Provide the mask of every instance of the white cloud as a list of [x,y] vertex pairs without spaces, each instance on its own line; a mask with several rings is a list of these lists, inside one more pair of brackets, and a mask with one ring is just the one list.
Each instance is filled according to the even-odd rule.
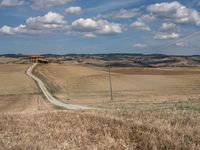
[[146,31],[151,31],[151,29],[148,24],[156,19],[155,16],[154,16],[150,14],[145,14],[147,15],[143,15],[139,17],[136,21],[131,24],[131,28],[132,27],[139,30]]
[[0,28],[0,33],[7,34],[7,35],[11,35],[15,34],[12,28],[12,27],[5,25],[4,26]]
[[44,31],[40,31],[27,28],[27,26],[25,25],[20,25],[16,27],[12,27],[4,25],[4,26],[0,28],[0,34],[11,35],[32,35],[45,34],[45,33]]
[[94,31],[97,30],[97,26],[98,26],[95,20],[94,20],[90,18],[84,19],[85,18],[80,18],[78,19],[73,22],[72,21],[72,26],[73,30],[78,31],[86,32],[90,31]]
[[82,8],[80,7],[70,7],[66,9],[65,8],[65,13],[70,15],[73,14],[80,14],[82,10]]
[[184,47],[188,46],[188,43],[183,42],[179,42],[175,44],[177,45],[175,46]]
[[177,33],[173,32],[157,32],[154,37],[154,39],[165,40],[172,39],[176,39],[180,37],[181,36]]
[[150,27],[143,22],[137,21],[136,21],[130,25],[132,26],[132,27],[139,30],[147,31],[151,31]]
[[122,27],[120,24],[108,22],[107,20],[101,20],[103,19],[97,20],[96,20],[89,18],[85,19],[81,18],[76,20],[72,23],[71,27],[73,31],[82,32],[92,32],[93,34],[97,34],[108,35],[122,33],[123,28]]
[[172,31],[176,29],[176,24],[172,23],[163,23],[160,28],[162,31]]
[[154,15],[150,14],[145,14],[147,15],[143,15],[140,17],[138,19],[139,22],[143,22],[148,23],[154,21],[156,19]]
[[27,19],[26,23],[28,26],[29,27],[35,29],[41,29],[58,30],[62,30],[67,28],[66,21],[64,20],[64,16],[61,15],[61,14],[53,12],[48,12],[47,14],[43,16],[31,17]]
[[148,11],[154,15],[154,16],[158,18],[162,18],[167,20],[171,20],[175,22],[176,23],[189,23],[193,24],[200,25],[200,16],[199,12],[193,9],[189,8],[188,8],[180,3],[176,1],[172,2],[168,2],[158,3],[148,6]]
[[25,35],[27,34],[32,35],[41,34],[54,33],[57,31],[62,31],[66,33],[68,35],[81,35],[88,38],[93,38],[97,36],[98,35],[109,35],[122,33],[124,27],[120,24],[109,22],[106,20],[101,20],[103,19],[96,20],[91,18],[87,18],[87,19],[80,18],[76,20],[70,25],[69,26],[65,20],[64,21],[64,16],[58,13],[49,11],[45,16],[29,17],[26,21],[26,25],[22,25],[15,27],[6,26],[6,25],[0,28],[0,32],[1,34],[12,35],[17,35],[17,34],[21,35]]
[[34,35],[51,33],[53,31],[60,31],[65,30],[69,27],[68,26],[65,20],[64,21],[64,16],[61,15],[57,13],[53,12],[48,12],[47,14],[43,16],[31,17],[26,20],[26,25],[20,25],[16,27],[12,27],[4,25],[4,26],[0,28],[0,32],[1,34],[12,35]]
[[145,44],[141,43],[137,43],[132,46],[135,48],[146,48],[148,46]]
[[41,8],[47,8],[51,7],[60,6],[64,5],[74,0],[35,0],[32,6],[32,7],[36,9]]
[[172,39],[176,39],[180,37],[179,33],[177,33],[178,29],[176,25],[177,24],[171,23],[163,23],[160,28],[160,31],[159,32],[155,32],[154,35],[154,39],[165,40]]
[[111,23],[106,20],[98,20],[97,22],[98,26],[98,30],[97,33],[102,34],[107,34],[107,35],[111,34],[115,34],[122,33],[122,29],[123,30],[121,25],[116,23]]
[[111,12],[101,15],[100,14],[100,18],[105,18],[120,19],[127,19],[132,18],[139,15],[140,14],[140,10],[137,8],[133,8],[135,9],[120,9],[119,11],[115,11]]
[[0,6],[5,7],[14,7],[18,6],[26,4],[25,3],[25,1],[21,0],[2,0],[0,4]]

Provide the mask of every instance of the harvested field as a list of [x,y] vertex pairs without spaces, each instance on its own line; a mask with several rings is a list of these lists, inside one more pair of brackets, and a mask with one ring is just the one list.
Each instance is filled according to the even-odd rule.
[[0,89],[0,112],[24,112],[46,110],[51,110],[53,106],[51,106],[45,102],[44,102],[43,98],[40,94],[40,92],[35,82],[29,77],[25,74],[26,69],[30,66],[29,65],[11,64],[1,64],[0,67],[0,82],[1,80]]
[[0,67],[0,82],[1,80],[0,89],[0,95],[4,95],[23,94],[38,94],[39,92],[39,91],[36,85],[33,80],[26,75],[25,72],[29,65],[8,64],[7,64],[1,64]]
[[168,149],[199,149],[200,145],[200,118],[199,112],[188,113],[184,111],[180,112],[178,111],[158,112],[142,112],[126,113],[102,112],[104,111],[96,112],[84,112],[65,111],[61,112],[42,113],[10,114],[0,114],[0,149],[49,149],[47,150],[56,149],[78,149],[82,150],[89,149],[117,149],[115,150],[139,149],[143,150],[150,149],[157,149],[161,150]]
[[52,64],[48,64],[50,65],[39,66],[35,69],[35,73],[47,84],[47,88],[57,97],[60,99],[62,99],[66,102],[70,102],[71,103],[79,101],[81,105],[81,103],[90,103],[93,98],[97,101],[101,102],[104,100],[106,100],[108,95],[109,95],[107,83],[108,79],[106,75],[105,74],[106,72],[100,69],[96,70],[96,69],[86,67],[77,65],[66,65]]
[[[112,69],[112,75],[114,91],[114,102],[109,102],[109,89],[108,74],[105,68],[101,68],[71,64],[67,65],[50,64],[48,65],[42,65],[36,68],[35,72],[46,84],[49,90],[56,96],[60,98],[64,98],[65,102],[94,105],[101,107],[114,109],[115,111],[100,109],[102,110],[72,111],[67,110],[57,111],[52,111],[52,107],[43,101],[42,96],[37,95],[37,90],[29,89],[23,93],[23,90],[18,90],[17,85],[14,86],[18,94],[12,95],[11,89],[9,94],[0,95],[0,110],[4,113],[0,113],[0,149],[59,149],[78,149],[82,150],[89,149],[117,149],[115,150],[139,149],[143,150],[150,149],[199,149],[200,145],[200,109],[199,104],[200,100],[198,96],[199,73],[179,75],[175,74],[165,75],[156,73],[156,74],[141,73],[140,75],[127,73],[122,70]],[[172,97],[178,97],[178,101]],[[22,70],[19,74],[24,75]],[[37,87],[33,81],[32,85]],[[27,81],[23,77],[23,82]],[[19,87],[24,87],[22,83]],[[195,71],[199,71],[196,67]],[[162,97],[166,98],[166,102]]]
[[41,111],[52,110],[52,106],[48,104],[48,103],[43,100],[42,96],[38,95],[3,95],[5,96],[0,96],[0,113],[19,112],[30,112]]
[[127,68],[114,68],[113,71],[115,73],[125,74],[140,75],[196,75],[194,74],[199,75],[200,73],[200,68],[194,68],[196,67],[192,68],[193,67],[189,68],[190,67],[186,68],[165,68],[167,67],[163,68],[131,68],[125,67]]
[[83,104],[103,106],[105,102],[106,104],[119,106],[125,105],[125,106],[138,104],[143,103],[143,104],[154,103],[167,103],[183,101],[187,101],[190,99],[197,99],[200,97],[199,93],[200,89],[200,68],[147,68],[149,69],[141,68],[112,68],[112,75],[113,91],[114,101],[110,103],[109,96],[109,81],[107,69],[98,67],[78,65],[68,64],[64,65],[52,64],[39,66],[34,72],[39,75],[46,83],[50,91],[52,91],[54,95],[60,99],[64,100],[65,102]]

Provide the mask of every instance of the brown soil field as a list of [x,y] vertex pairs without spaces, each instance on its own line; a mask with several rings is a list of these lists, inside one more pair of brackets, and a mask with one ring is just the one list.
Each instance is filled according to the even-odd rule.
[[42,65],[38,67],[34,72],[41,77],[46,83],[50,91],[52,91],[54,95],[65,102],[83,104],[99,106],[106,104],[106,106],[111,105],[121,106],[124,105],[128,106],[142,103],[143,104],[155,103],[187,101],[191,99],[198,99],[200,96],[199,90],[200,92],[200,68],[132,68],[111,68],[112,73],[113,93],[114,100],[111,103],[109,92],[109,83],[108,72],[106,68],[101,68],[90,66],[67,64],[59,65],[61,64],[50,64],[48,65]]
[[0,112],[23,112],[45,110],[50,110],[51,106],[45,102],[44,102],[43,98],[40,94],[40,92],[35,82],[29,77],[25,74],[26,70],[29,66],[30,65],[12,64],[1,64],[0,67],[0,83],[1,81],[0,88]]
[[[161,150],[172,149],[180,149],[184,150],[193,149],[198,150],[200,146],[200,100],[198,92],[199,88],[198,68],[191,68],[190,72],[195,71],[195,73],[188,73],[181,75],[179,73],[164,75],[158,71],[154,74],[142,71],[138,74],[123,72],[122,68],[112,68],[112,75],[114,94],[114,102],[109,101],[109,90],[108,73],[106,68],[69,64],[65,65],[55,64],[48,65],[41,65],[36,68],[35,72],[46,84],[49,90],[57,97],[61,98],[66,102],[93,105],[106,108],[114,108],[118,107],[122,109],[109,110],[111,109],[105,109],[79,111],[61,110],[52,110],[51,106],[43,100],[43,97],[39,93],[37,86],[29,77],[25,75],[25,71],[28,66],[14,65],[11,67],[4,67],[0,70],[4,75],[0,75],[2,82],[8,90],[3,92],[0,96],[0,149],[31,149],[44,150],[64,149],[79,150],[102,149],[118,150],[157,149]],[[176,70],[184,71],[188,72],[188,68],[177,68]],[[173,72],[173,68],[166,68],[163,70],[168,70]],[[12,85],[12,81],[18,84]],[[133,72],[136,68],[131,68]],[[23,87],[28,89],[23,91]]]
[[63,111],[61,112],[35,113],[9,114],[0,114],[0,149],[24,149],[51,150],[55,149],[86,150],[95,149],[102,150],[106,149],[111,150],[140,150],[155,149],[164,150],[169,149],[184,150],[193,149],[198,150],[200,146],[200,116],[198,112],[189,113],[185,111],[178,111],[146,112],[136,112],[132,113],[118,112],[113,112],[93,111],[91,112]]

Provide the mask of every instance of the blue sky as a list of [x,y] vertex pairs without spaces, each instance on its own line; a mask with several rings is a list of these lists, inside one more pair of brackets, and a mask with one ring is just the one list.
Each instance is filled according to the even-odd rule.
[[53,0],[0,0],[0,53],[13,53],[36,54],[52,53],[56,54],[79,53],[142,53],[146,54],[157,53],[166,54],[187,55],[200,54],[200,4],[199,0],[179,0],[175,1],[171,0]]

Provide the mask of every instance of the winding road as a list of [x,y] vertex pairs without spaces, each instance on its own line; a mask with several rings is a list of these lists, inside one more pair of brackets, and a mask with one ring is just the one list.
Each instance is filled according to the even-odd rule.
[[88,109],[92,109],[92,108],[85,106],[70,104],[65,103],[58,100],[51,95],[45,86],[45,84],[41,81],[43,80],[41,80],[32,73],[32,71],[37,65],[37,63],[35,63],[29,67],[26,72],[26,74],[32,78],[32,79],[36,81],[39,87],[43,93],[45,97],[46,97],[48,101],[57,106],[59,106],[67,109],[78,110]]

